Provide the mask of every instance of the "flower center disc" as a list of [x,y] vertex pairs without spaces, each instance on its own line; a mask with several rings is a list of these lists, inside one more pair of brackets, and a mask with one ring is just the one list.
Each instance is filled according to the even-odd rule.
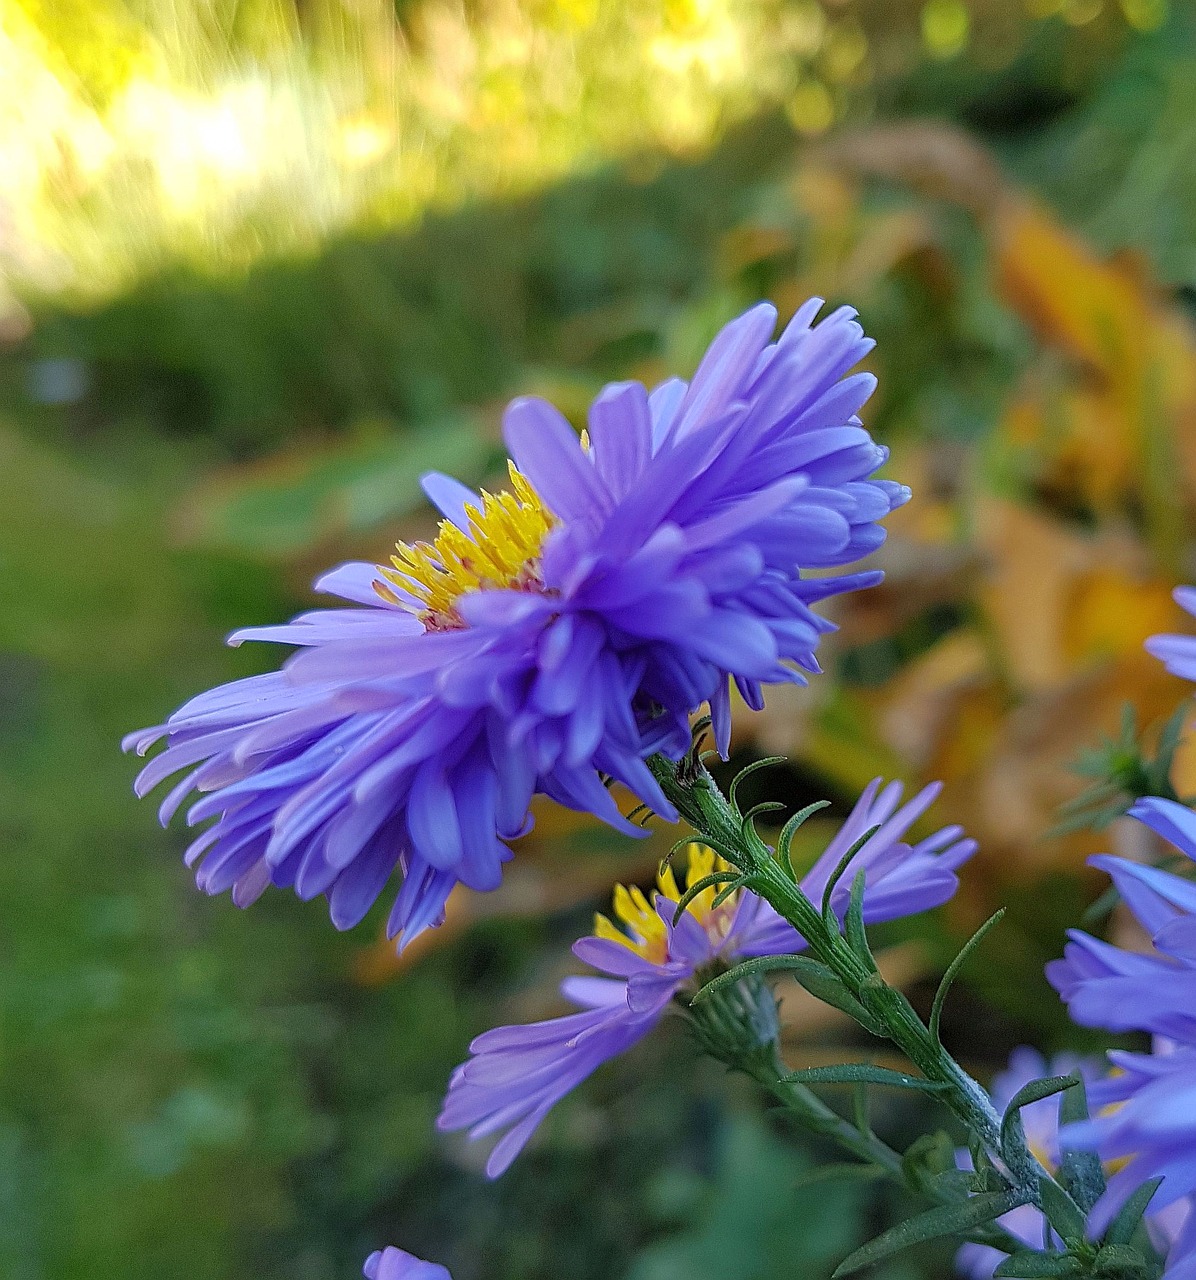
[[512,491],[493,495],[483,491],[481,507],[465,504],[468,532],[447,519],[442,520],[434,542],[398,543],[391,568],[380,566],[384,577],[400,590],[398,595],[379,583],[374,587],[385,600],[413,610],[429,630],[459,629],[465,625],[455,607],[459,596],[482,589],[542,590],[538,561],[543,541],[556,521],[526,478],[509,463]]
[[[600,913],[595,916],[594,936],[619,943],[654,965],[662,965],[668,961],[668,931],[656,908],[639,888],[615,885],[612,912],[627,931]],[[709,886],[700,891],[688,904],[687,910],[705,930],[713,950],[717,951],[726,940],[733,922],[739,895],[734,893],[715,908],[716,887]],[[692,841],[688,847],[687,886],[692,886],[716,870],[727,870],[729,865],[711,849]],[[672,903],[677,904],[683,896],[670,865],[659,871],[657,883],[660,896]]]

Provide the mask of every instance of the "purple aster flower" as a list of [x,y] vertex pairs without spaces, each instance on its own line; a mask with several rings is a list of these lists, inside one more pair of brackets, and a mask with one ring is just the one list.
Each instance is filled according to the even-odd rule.
[[[1187,680],[1196,682],[1196,636],[1177,634],[1161,634],[1149,638],[1145,643],[1146,650],[1164,663],[1168,671]],[[1173,593],[1174,600],[1188,613],[1196,617],[1196,587],[1178,587]]]
[[364,1263],[363,1273],[367,1280],[452,1280],[449,1271],[443,1266],[422,1260],[407,1252],[389,1245],[384,1249],[371,1254]]
[[[1047,977],[1066,1002],[1073,1019],[1082,1025],[1101,1027],[1117,1032],[1142,1031],[1196,1048],[1196,884],[1177,875],[1119,857],[1099,855],[1089,861],[1109,873],[1122,897],[1155,943],[1150,953],[1131,952],[1072,930],[1062,959],[1047,965]],[[1153,797],[1138,801],[1128,813],[1168,839],[1190,858],[1196,858],[1196,814],[1177,802]]]
[[[1063,959],[1048,966],[1047,974],[1078,1023],[1118,1031],[1146,1031],[1156,1039],[1152,1054],[1112,1051],[1108,1057],[1117,1071],[1092,1089],[1093,1118],[1066,1129],[1066,1143],[1098,1151],[1104,1159],[1122,1162],[1096,1212],[1097,1227],[1108,1221],[1132,1191],[1152,1177],[1164,1180],[1151,1205],[1159,1211],[1196,1193],[1196,884],[1177,875],[1117,857],[1099,856],[1090,861],[1108,872],[1132,912],[1151,936],[1154,948],[1147,954],[1132,953],[1073,931]],[[1196,815],[1177,802],[1152,797],[1137,802],[1128,813],[1171,841],[1189,858],[1196,858]],[[1185,1256],[1196,1243],[1185,1239],[1174,1251]]]
[[776,311],[762,303],[722,329],[689,384],[674,378],[650,392],[635,382],[608,385],[590,407],[588,437],[581,440],[552,405],[531,397],[511,403],[503,423],[512,461],[510,493],[478,496],[447,476],[428,475],[424,488],[445,516],[435,543],[400,546],[390,565],[345,564],[315,584],[356,607],[320,610],[232,636],[298,646],[281,671],[233,682],[197,696],[162,725],[127,738],[140,754],[165,737],[167,746],[137,778],[139,795],[182,772],[159,809],[165,823],[194,791],[188,823],[212,821],[186,852],[201,888],[247,905],[270,884],[292,887],[304,899],[326,893],[335,925],[346,929],[361,920],[397,867],[403,876],[388,931],[407,940],[440,919],[452,886],[494,889],[536,791],[634,833],[607,792],[606,780],[617,779],[665,818],[676,817],[644,761],[658,751],[677,759],[690,744],[688,716],[708,703],[720,751],[729,748],[731,682],[755,708],[767,683],[803,680],[821,635],[832,628],[811,606],[830,595],[876,583],[878,573],[807,577],[806,570],[835,570],[874,550],[885,537],[878,521],[909,496],[904,486],[871,477],[886,458],[856,417],[876,380],[850,370],[872,346],[846,307],[814,327],[815,299],[771,343]]
[[[626,1051],[656,1026],[677,994],[693,990],[711,973],[748,957],[792,953],[805,948],[805,941],[766,901],[744,890],[715,906],[716,889],[702,890],[674,926],[673,919],[681,894],[671,869],[664,869],[651,904],[638,888],[616,887],[613,910],[624,929],[598,915],[594,934],[574,944],[574,955],[604,975],[569,977],[561,991],[581,1011],[530,1025],[504,1027],[484,1033],[471,1044],[472,1057],[454,1071],[438,1124],[443,1130],[469,1129],[472,1138],[502,1133],[485,1168],[495,1178],[507,1168],[553,1105],[606,1061]],[[949,899],[957,887],[956,869],[977,847],[957,826],[948,827],[910,847],[902,838],[938,795],[940,784],[929,785],[899,809],[902,785],[875,780],[867,787],[844,824],[802,881],[802,887],[818,903],[831,875],[855,842],[876,826],[831,894],[840,917],[847,909],[851,883],[860,869],[865,872],[864,919],[874,923],[932,908]],[[686,878],[690,885],[725,864],[706,848],[691,844]]]

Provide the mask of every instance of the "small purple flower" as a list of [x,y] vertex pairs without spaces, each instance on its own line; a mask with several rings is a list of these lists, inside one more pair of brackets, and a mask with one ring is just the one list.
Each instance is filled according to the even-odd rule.
[[555,407],[537,398],[515,400],[504,415],[513,489],[480,497],[446,476],[428,475],[424,488],[445,516],[435,543],[400,546],[390,565],[344,564],[315,585],[356,607],[320,610],[231,636],[298,646],[279,672],[239,680],[197,696],[161,725],[126,739],[141,754],[165,737],[168,747],[145,766],[136,783],[139,795],[182,772],[159,809],[165,823],[193,793],[188,824],[211,822],[186,852],[201,888],[248,905],[270,884],[291,887],[304,899],[326,893],[337,928],[359,923],[397,867],[403,877],[387,930],[407,941],[440,918],[454,884],[493,890],[536,791],[633,833],[604,784],[613,777],[667,819],[676,817],[644,761],[658,751],[677,759],[690,744],[689,715],[708,703],[720,751],[729,749],[731,683],[757,709],[766,683],[803,681],[828,623],[812,610],[818,600],[879,581],[876,573],[807,577],[805,571],[837,569],[876,549],[885,535],[878,522],[909,496],[904,486],[871,477],[886,458],[856,417],[876,380],[850,371],[872,346],[846,307],[814,326],[819,299],[803,306],[774,343],[775,309],[763,303],[723,328],[689,384],[674,378],[650,392],[634,381],[607,386],[590,407],[588,437],[581,441]]
[[367,1280],[452,1280],[449,1271],[443,1266],[422,1260],[407,1252],[389,1245],[384,1249],[371,1254],[364,1263],[363,1273]]
[[[1146,955],[1127,951],[1073,931],[1063,959],[1048,966],[1047,975],[1079,1023],[1120,1032],[1135,1030],[1151,1033],[1156,1044],[1153,1054],[1113,1051],[1108,1056],[1116,1071],[1091,1089],[1092,1118],[1065,1130],[1065,1143],[1099,1152],[1103,1159],[1122,1162],[1093,1218],[1100,1230],[1134,1189],[1151,1178],[1164,1179],[1151,1204],[1158,1211],[1196,1194],[1196,884],[1177,875],[1117,857],[1099,856],[1090,861],[1109,873],[1125,901],[1151,937],[1154,949]],[[1196,814],[1174,801],[1150,797],[1135,804],[1128,813],[1174,843],[1187,857],[1196,859]],[[1177,1261],[1196,1247],[1188,1230],[1173,1251]]]
[[[482,1034],[470,1045],[472,1057],[454,1072],[437,1126],[444,1130],[469,1129],[471,1139],[503,1133],[485,1168],[492,1179],[504,1172],[551,1108],[601,1064],[627,1050],[658,1024],[673,998],[717,965],[730,965],[744,958],[801,951],[806,942],[766,901],[744,890],[715,906],[716,889],[703,889],[674,926],[675,907],[682,895],[670,869],[665,869],[651,904],[638,888],[616,888],[613,911],[624,929],[598,915],[594,934],[575,943],[573,954],[605,976],[568,977],[561,991],[581,1012],[529,1025],[503,1027]],[[956,870],[977,847],[952,825],[910,847],[902,837],[939,794],[940,784],[929,785],[899,809],[902,785],[875,780],[868,786],[837,834],[802,881],[803,890],[818,904],[835,868],[857,840],[876,826],[831,894],[840,917],[847,909],[851,883],[860,869],[865,871],[864,919],[874,923],[930,909],[951,897],[958,885]],[[692,885],[722,864],[710,850],[691,844],[686,880]]]
[[[1196,683],[1196,636],[1179,634],[1161,634],[1149,638],[1145,643],[1146,650],[1164,663],[1169,672]],[[1196,617],[1196,587],[1178,587],[1173,593],[1174,600],[1188,613]]]

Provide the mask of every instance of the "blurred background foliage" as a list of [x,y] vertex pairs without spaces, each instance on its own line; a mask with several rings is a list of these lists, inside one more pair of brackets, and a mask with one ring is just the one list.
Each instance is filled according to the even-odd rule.
[[[273,654],[221,648],[226,631],[301,608],[317,569],[430,531],[417,476],[436,467],[482,484],[499,476],[501,405],[518,390],[550,394],[577,422],[602,380],[689,371],[717,326],[761,295],[789,312],[811,292],[857,306],[878,344],[869,421],[917,498],[891,521],[886,586],[840,605],[825,676],[738,723],[736,764],[776,751],[792,760],[749,784],[792,806],[831,797],[837,819],[874,773],[947,782],[938,818],[964,822],[983,850],[945,914],[883,930],[885,969],[924,1002],[953,945],[1001,901],[1013,907],[947,1013],[952,1047],[984,1075],[1019,1041],[1078,1045],[1040,971],[1099,890],[1082,859],[1130,833],[1049,832],[1085,783],[1070,767],[1136,704],[1149,739],[1186,693],[1140,651],[1146,634],[1183,626],[1168,591],[1192,576],[1196,462],[1196,17],[1172,0],[673,0],[654,6],[603,0],[8,0],[0,10],[0,1275],[18,1280],[321,1280],[354,1275],[368,1249],[391,1240],[446,1261],[458,1280],[764,1280],[818,1276],[901,1207],[863,1183],[810,1183],[820,1150],[775,1123],[752,1090],[702,1061],[677,1027],[611,1066],[557,1110],[532,1148],[496,1187],[481,1180],[479,1153],[430,1127],[449,1071],[484,1027],[554,1013],[569,948],[617,879],[646,881],[671,834],[635,847],[573,816],[545,808],[498,894],[455,901],[448,925],[397,962],[376,920],[337,936],[318,907],[271,895],[247,915],[196,895],[177,856],[184,842],[132,799],[117,740],[210,683],[270,666]],[[789,1054],[796,1066],[873,1052],[798,990],[784,992]],[[882,1099],[875,1123],[900,1141],[926,1121],[916,1104]],[[947,1275],[950,1252],[929,1250],[890,1265],[884,1280]],[[1179,794],[1196,793],[1196,757],[1181,745],[1171,779]],[[830,826],[803,827],[809,857]]]

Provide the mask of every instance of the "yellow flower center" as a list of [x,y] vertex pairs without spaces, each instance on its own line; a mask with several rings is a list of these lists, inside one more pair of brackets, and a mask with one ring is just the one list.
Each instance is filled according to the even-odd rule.
[[[654,965],[661,965],[668,959],[667,950],[668,935],[665,924],[645,894],[636,886],[615,885],[613,901],[613,913],[626,931],[601,914],[595,916],[594,936],[619,943]],[[716,948],[728,937],[734,917],[738,894],[732,894],[716,908],[713,904],[720,886],[709,886],[698,893],[686,908],[705,930]],[[727,870],[728,864],[711,850],[697,843],[688,845],[687,888],[717,870]],[[673,903],[679,902],[682,895],[671,867],[666,865],[657,875],[658,895]]]
[[375,588],[385,600],[410,607],[411,596],[422,605],[415,610],[429,630],[457,629],[464,625],[455,607],[460,595],[486,588],[533,590],[542,589],[538,561],[544,539],[556,521],[526,478],[509,463],[513,491],[492,495],[483,490],[481,507],[465,504],[468,532],[447,519],[441,522],[434,542],[398,543],[391,568],[382,567],[382,574],[405,595],[404,599],[379,582]]

